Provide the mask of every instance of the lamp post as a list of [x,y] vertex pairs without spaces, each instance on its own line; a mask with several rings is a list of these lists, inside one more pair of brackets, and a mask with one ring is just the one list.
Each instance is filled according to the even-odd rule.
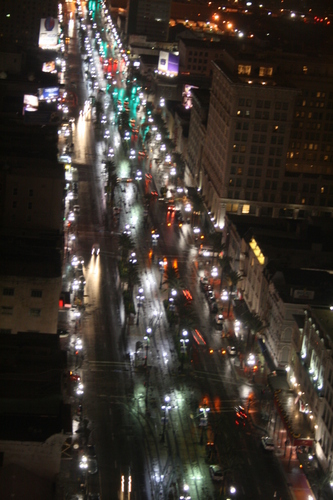
[[187,330],[183,330],[182,333],[182,337],[184,337],[180,339],[181,347],[181,352],[184,354],[186,354],[186,345],[189,341],[188,336],[188,332]]
[[210,410],[211,409],[205,406],[206,407],[201,407],[199,408],[200,414],[204,414],[201,416],[200,415],[200,420],[199,425],[202,429],[200,441],[201,446],[203,444],[203,440],[204,430],[207,426],[208,424],[208,418],[207,414]]
[[145,364],[147,369],[146,376],[146,394],[145,399],[146,411],[148,407],[148,398],[149,382],[150,370],[149,372],[148,357],[150,341],[150,336],[152,332],[152,330],[149,326],[146,330],[146,335],[144,338],[145,341],[146,339],[146,357]]
[[165,405],[164,405],[160,408],[164,411],[163,422],[163,429],[162,433],[161,442],[164,443],[165,437],[165,432],[166,424],[168,417],[168,412],[171,408],[171,405],[169,405],[170,399],[170,397],[169,396],[165,396],[164,401],[165,401]]
[[141,286],[138,290],[138,295],[136,296],[137,300],[138,313],[137,314],[137,323],[136,321],[137,327],[139,324],[140,308],[142,307],[143,303],[143,302],[145,298],[143,294],[144,291],[142,287]]
[[167,262],[163,260],[160,260],[159,263],[160,268],[159,268],[161,276],[160,280],[160,284],[159,288],[161,291],[162,287],[163,277],[164,275],[165,267],[167,264]]
[[146,337],[145,335],[144,340],[146,340],[146,366],[148,366],[148,356],[150,341],[150,336],[152,332],[152,329],[149,327],[147,327],[146,330]]

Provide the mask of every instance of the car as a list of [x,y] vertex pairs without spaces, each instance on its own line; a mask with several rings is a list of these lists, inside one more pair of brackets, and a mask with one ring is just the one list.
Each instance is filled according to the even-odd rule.
[[211,301],[210,300],[209,308],[211,313],[216,314],[218,311],[218,306],[216,301],[215,298]]
[[88,500],[100,500],[100,494],[98,493],[89,493]]
[[236,347],[234,346],[228,345],[227,348],[227,350],[230,356],[235,356],[236,354]]
[[88,445],[87,448],[87,453],[86,453],[89,459],[90,458],[96,458],[96,453],[95,446],[93,445]]
[[236,425],[241,425],[245,426],[248,417],[245,409],[241,406],[236,406],[235,409],[235,421]]
[[235,409],[236,413],[239,413],[243,418],[247,419],[248,417],[247,413],[244,407],[240,405],[236,406]]
[[110,139],[110,132],[107,128],[104,133],[104,139]]
[[98,256],[100,253],[100,245],[98,243],[94,243],[92,246],[91,255],[93,255]]
[[261,443],[264,449],[264,450],[269,451],[274,451],[275,448],[273,439],[272,438],[267,436],[263,436],[261,439]]
[[97,473],[98,471],[98,467],[97,460],[94,458],[88,458],[88,465],[87,472],[92,475]]
[[65,328],[58,328],[57,330],[57,334],[58,334],[60,338],[67,337],[69,334],[69,330]]
[[209,285],[210,289],[208,289],[205,293],[206,298],[209,303],[213,298],[215,301],[215,296],[214,292],[211,288],[211,285]]
[[74,382],[79,382],[81,379],[80,375],[77,373],[71,371],[69,372],[70,378],[70,380]]
[[224,475],[223,477],[223,472],[220,466],[218,465],[210,465],[209,468],[210,474],[211,476],[213,481],[223,481]]
[[209,284],[209,282],[208,278],[204,276],[200,278],[200,287],[201,291],[205,292]]
[[84,260],[83,257],[74,255],[72,259],[71,264],[74,267],[78,267],[79,264],[84,264]]
[[222,314],[217,314],[214,318],[214,323],[215,327],[217,330],[221,330],[223,329],[224,319]]

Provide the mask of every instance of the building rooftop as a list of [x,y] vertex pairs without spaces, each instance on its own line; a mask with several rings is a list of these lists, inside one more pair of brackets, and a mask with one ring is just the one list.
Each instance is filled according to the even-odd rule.
[[[316,319],[316,322],[318,322],[323,334],[324,334],[328,337],[331,344],[333,347],[333,311],[328,308],[317,308],[311,307],[311,311],[314,315]],[[331,304],[333,307],[333,300]]]
[[57,236],[51,233],[50,238],[38,238],[32,239],[27,235],[21,238],[2,235],[0,242],[0,276],[34,277],[39,278],[60,278],[62,274],[62,265],[61,252],[59,247],[57,248],[58,241],[56,240]]
[[274,261],[267,264],[265,272],[269,272],[270,281],[273,283],[281,298],[285,303],[302,304],[312,304],[329,307],[333,302],[333,275],[327,272],[323,271],[290,268],[287,266],[277,266]]
[[38,333],[20,332],[16,335],[4,334],[0,336],[0,439],[26,441],[44,441],[53,434],[62,432],[62,430],[70,430],[70,408],[63,404],[62,397],[62,386],[63,374],[66,367],[66,352],[60,350],[60,344],[58,335]]

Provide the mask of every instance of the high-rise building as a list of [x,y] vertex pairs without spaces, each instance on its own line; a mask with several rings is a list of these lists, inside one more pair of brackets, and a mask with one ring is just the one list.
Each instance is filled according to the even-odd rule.
[[[196,165],[189,151],[189,167],[217,226],[223,227],[225,213],[252,214],[279,217],[303,217],[307,215],[333,215],[333,176],[332,131],[333,81],[333,63],[327,58],[313,58],[302,55],[289,55],[281,52],[251,53],[229,48],[218,61],[213,62],[213,77],[205,139],[203,147],[201,165]],[[191,129],[190,125],[189,150],[191,142]]]
[[2,0],[0,3],[0,40],[37,47],[38,43],[41,19],[45,19],[49,17],[57,19],[58,13],[58,0],[30,0],[26,2],[19,0]]
[[148,40],[161,41],[167,41],[168,37],[171,6],[171,0],[129,0],[127,9],[128,13],[126,31],[128,37],[131,35],[137,35],[146,36]]

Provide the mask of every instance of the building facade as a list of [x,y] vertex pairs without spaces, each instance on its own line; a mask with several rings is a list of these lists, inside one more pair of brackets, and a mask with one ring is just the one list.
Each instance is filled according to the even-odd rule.
[[[333,174],[333,157],[331,153],[331,111],[333,104],[333,64],[326,58],[319,62],[314,59],[273,53],[252,53],[229,48],[220,55],[220,60],[213,62],[213,76],[205,141],[197,184],[218,226],[223,228],[225,213],[249,214],[276,217],[302,218],[308,215],[331,216],[333,212],[332,184]],[[193,142],[190,135],[195,131],[190,127],[189,145]]]
[[325,470],[332,472],[333,442],[333,359],[332,355],[333,343],[332,339],[333,323],[333,312],[328,308],[314,308],[306,307],[302,314],[295,316],[292,339],[292,354],[289,373],[290,384],[299,388],[305,412],[312,421],[315,432],[316,448],[316,454]]
[[131,35],[141,35],[146,36],[148,40],[164,41],[168,40],[171,5],[171,0],[129,0],[127,10],[128,14],[127,19],[126,33],[128,37]]

